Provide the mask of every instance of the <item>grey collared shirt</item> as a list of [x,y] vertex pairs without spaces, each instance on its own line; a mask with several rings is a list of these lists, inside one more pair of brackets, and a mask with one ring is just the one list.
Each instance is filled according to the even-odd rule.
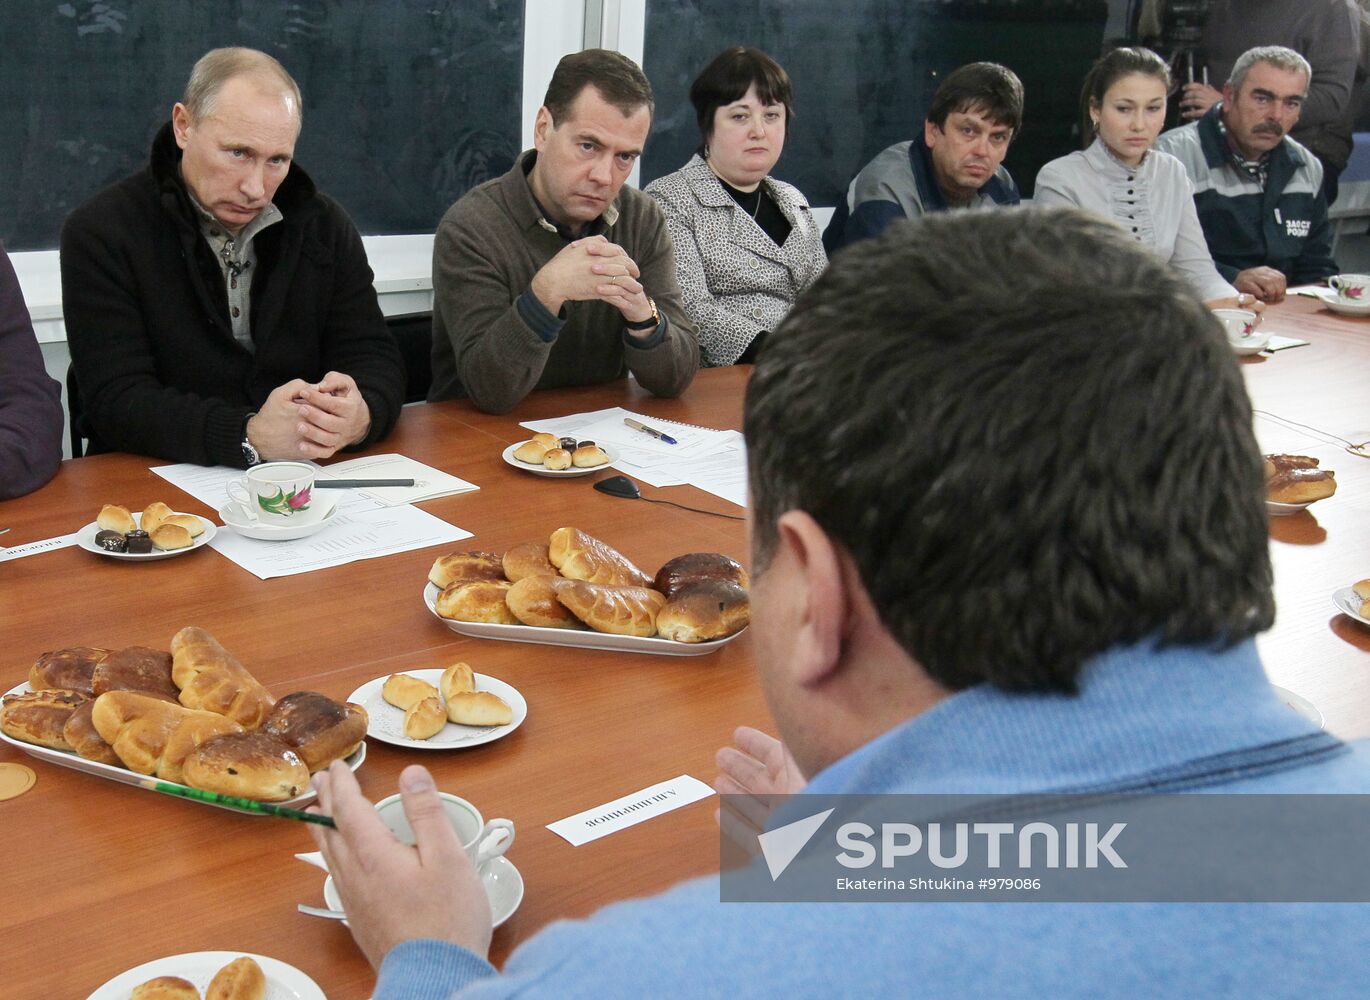
[[283,219],[283,215],[274,203],[270,203],[234,236],[187,190],[192,204],[196,210],[201,230],[219,264],[225,280],[230,320],[235,339],[250,352],[256,350],[251,336],[250,315],[250,295],[252,279],[258,261],[252,241],[259,232]]

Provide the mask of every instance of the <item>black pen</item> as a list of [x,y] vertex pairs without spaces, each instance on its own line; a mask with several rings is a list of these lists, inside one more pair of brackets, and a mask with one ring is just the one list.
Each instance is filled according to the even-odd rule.
[[412,479],[376,479],[334,480],[316,479],[315,484],[316,488],[327,489],[336,489],[355,488],[362,489],[374,487],[413,487],[416,482]]

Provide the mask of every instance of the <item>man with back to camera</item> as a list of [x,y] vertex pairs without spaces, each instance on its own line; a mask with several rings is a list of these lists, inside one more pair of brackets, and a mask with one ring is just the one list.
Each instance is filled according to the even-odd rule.
[[642,151],[653,119],[653,92],[637,64],[616,52],[593,48],[564,57],[557,66],[534,124],[534,149],[523,153],[508,173],[468,192],[447,211],[436,232],[433,258],[434,324],[432,401],[468,395],[476,406],[490,412],[507,412],[534,389],[608,382],[631,372],[639,383],[658,396],[678,396],[690,383],[700,363],[695,330],[683,309],[667,229],[661,210],[650,198],[624,185]]
[[1331,254],[1331,229],[1323,193],[1323,166],[1313,154],[1288,134],[1300,118],[1311,74],[1307,60],[1289,48],[1269,46],[1250,49],[1237,59],[1219,101],[1200,120],[1159,135],[1155,147],[1181,160],[1194,186],[1195,204],[1208,247],[1221,274],[1239,290],[1269,303],[1282,302],[1288,286],[1321,281],[1339,270]]
[[[846,251],[799,300],[758,362],[748,388],[745,419],[751,493],[752,641],[758,674],[783,743],[747,728],[718,757],[722,793],[1008,793],[1208,790],[1227,792],[1370,792],[1365,750],[1347,746],[1288,710],[1270,687],[1253,642],[1274,616],[1262,466],[1243,380],[1221,328],[1175,272],[1106,222],[1067,208],[931,215]],[[1302,996],[1311,981],[1327,996],[1359,995],[1367,976],[1365,906],[1244,904],[722,903],[716,875],[543,929],[512,953],[499,973],[486,960],[491,918],[484,890],[445,819],[426,769],[406,767],[399,782],[418,848],[395,842],[347,769],[336,764],[315,782],[336,831],[310,825],[340,891],[357,944],[379,971],[375,1000],[523,995],[588,996]],[[1099,330],[1138,329],[1147,336],[1100,337]]]
[[934,94],[924,124],[923,140],[913,139],[887,148],[856,174],[824,233],[824,245],[830,256],[841,247],[879,234],[893,221],[945,210],[1015,205],[1021,201],[1016,185],[1002,162],[1023,120],[1023,85],[1012,71],[996,63],[974,63],[957,68],[945,78]]
[[390,433],[405,395],[403,362],[381,314],[361,238],[344,212],[292,160],[303,117],[299,88],[278,61],[254,49],[214,49],[196,62],[182,100],[154,139],[150,167],[99,193],[67,218],[61,241],[63,307],[74,369],[84,408],[83,428],[93,452],[117,450],[200,464],[241,467],[272,459],[323,459],[346,447],[368,445]]

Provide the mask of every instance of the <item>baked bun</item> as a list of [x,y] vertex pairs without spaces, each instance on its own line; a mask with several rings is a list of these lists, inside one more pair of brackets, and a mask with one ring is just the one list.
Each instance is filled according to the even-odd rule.
[[447,701],[446,718],[455,724],[484,727],[510,725],[514,719],[511,706],[492,692],[476,691],[457,693]]
[[546,444],[535,440],[529,440],[520,445],[513,453],[514,459],[528,464],[541,465],[544,457],[550,449]]
[[363,708],[353,703],[341,703],[317,692],[302,691],[289,694],[278,701],[261,728],[296,751],[311,773],[326,768],[333,760],[343,758],[353,753],[365,738],[368,722],[367,714]]
[[1273,502],[1292,504],[1308,503],[1329,497],[1337,491],[1333,472],[1314,468],[1295,468],[1276,473],[1266,484],[1266,497]]
[[140,646],[132,646],[113,652],[95,667],[92,677],[93,693],[97,696],[106,692],[126,690],[164,695],[178,701],[179,690],[172,679],[172,659],[171,653]]
[[506,595],[512,585],[506,581],[486,581],[459,583],[445,589],[436,599],[435,610],[439,616],[451,620],[495,624],[519,624],[519,620],[515,617],[506,604]]
[[656,616],[665,601],[664,596],[656,591],[641,587],[616,587],[577,580],[557,579],[552,582],[558,600],[582,621],[596,631],[613,634],[649,637],[656,634]]
[[667,601],[658,614],[656,621],[658,632],[663,638],[689,643],[704,642],[720,639],[738,632],[750,622],[750,610],[748,593],[732,580],[715,579],[698,581],[682,587]]
[[178,524],[164,522],[150,532],[152,543],[158,549],[166,551],[189,547],[194,543],[190,532],[184,527]]
[[192,709],[138,692],[116,691],[98,696],[92,712],[92,723],[102,739],[110,745],[125,767],[140,774],[155,775],[165,781],[183,782],[182,769],[187,756],[201,744],[214,737],[241,732],[241,727],[230,719],[217,713]]
[[578,529],[563,526],[550,535],[549,558],[564,577],[599,584],[651,588],[652,580],[627,558],[607,544]]
[[1370,579],[1366,579],[1357,582],[1353,585],[1353,589],[1356,595],[1361,598],[1362,602],[1358,613],[1363,617],[1370,617]]
[[191,787],[224,795],[245,797],[266,801],[280,801],[293,798],[308,790],[310,774],[296,752],[277,738],[263,732],[241,732],[217,736],[204,742],[188,755],[183,765],[184,783]]
[[1319,463],[1319,459],[1309,456],[1282,454],[1264,455],[1264,466],[1266,479],[1270,478],[1279,472],[1304,468],[1316,468]]
[[530,576],[558,576],[558,571],[548,558],[548,545],[537,542],[527,542],[515,546],[504,553],[502,564],[505,578],[512,582],[516,582]]
[[735,560],[720,553],[690,553],[672,558],[658,570],[653,582],[653,587],[670,598],[678,590],[687,585],[708,580],[720,580],[733,582],[745,591],[750,586],[747,571]]
[[82,758],[114,766],[122,766],[122,762],[113,749],[99,734],[95,728],[92,719],[94,700],[89,700],[78,706],[68,717],[62,728],[62,736],[66,743]]
[[0,731],[17,740],[58,750],[71,751],[72,747],[64,737],[65,724],[76,709],[89,700],[86,695],[73,691],[43,690],[5,695],[0,705]]
[[123,506],[107,504],[100,510],[96,523],[100,529],[110,530],[125,534],[138,528],[129,510]]
[[464,662],[459,662],[446,668],[440,678],[441,695],[445,699],[450,699],[458,694],[469,693],[476,690],[473,669]]
[[171,516],[175,513],[165,502],[156,501],[146,507],[142,513],[141,520],[139,526],[143,530],[152,533]]
[[95,647],[70,647],[41,654],[30,669],[28,683],[32,690],[56,689],[74,691],[88,695],[94,695],[93,678],[95,668],[111,654],[112,650]]
[[609,460],[608,456],[603,449],[591,442],[582,442],[572,454],[573,465],[578,468],[592,468],[607,464]]
[[179,977],[161,976],[136,986],[130,995],[129,1000],[200,1000],[200,995],[196,987],[188,981]]
[[265,1000],[267,988],[266,978],[259,964],[252,958],[244,956],[232,961],[217,972],[206,989],[204,1000]]
[[564,448],[557,447],[546,452],[542,461],[544,467],[553,471],[560,471],[570,468],[572,464],[572,455],[570,451]]
[[426,740],[437,734],[447,723],[447,713],[438,697],[426,697],[407,708],[403,722],[403,733],[406,738],[414,740]]
[[406,674],[392,674],[382,686],[382,698],[389,704],[401,709],[406,710],[425,698],[438,696],[437,688],[426,682]]
[[502,557],[493,553],[471,551],[441,556],[435,561],[429,575],[429,581],[439,587],[444,589],[456,583],[469,582],[480,580],[504,580]]
[[538,627],[555,628],[580,628],[582,623],[558,600],[553,584],[554,576],[530,576],[522,579],[512,585],[505,598],[508,607],[521,624]]
[[180,690],[179,697],[181,704],[189,708],[208,710],[229,717],[246,729],[258,729],[274,705],[275,699],[208,631],[194,627],[185,627],[172,638],[173,680]]
[[177,525],[186,529],[192,538],[197,537],[204,533],[204,521],[196,515],[183,513],[174,513],[165,518],[163,523]]
[[560,439],[556,436],[547,432],[540,432],[533,435],[530,441],[541,444],[547,450],[559,447]]

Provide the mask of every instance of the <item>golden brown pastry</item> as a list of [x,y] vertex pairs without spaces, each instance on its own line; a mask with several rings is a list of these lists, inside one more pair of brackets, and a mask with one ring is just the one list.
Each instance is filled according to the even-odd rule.
[[609,460],[607,453],[593,442],[582,442],[572,454],[573,465],[578,468],[592,468],[607,464]]
[[672,558],[658,570],[653,582],[653,587],[670,598],[678,590],[686,585],[707,580],[722,580],[734,582],[745,591],[749,586],[748,572],[735,560],[720,553],[690,553]]
[[475,691],[474,673],[468,664],[460,662],[446,668],[440,678],[440,686],[443,699],[450,699],[456,695]]
[[264,723],[262,730],[276,737],[295,750],[311,773],[326,768],[333,760],[347,757],[356,750],[366,735],[368,719],[365,709],[353,703],[341,703],[317,692],[302,691],[289,694],[278,701]]
[[1309,503],[1332,496],[1336,490],[1334,475],[1331,471],[1314,468],[1292,468],[1278,472],[1266,482],[1266,496],[1268,500],[1280,503]]
[[652,587],[652,580],[630,560],[607,544],[576,528],[564,527],[556,530],[551,537],[549,547],[549,558],[564,577],[593,583],[648,588]]
[[119,505],[106,504],[101,509],[96,521],[98,528],[105,530],[110,530],[125,534],[136,529],[138,526],[128,509]]
[[263,970],[251,957],[243,956],[231,962],[216,973],[206,989],[204,1000],[265,1000],[267,987],[267,982]]
[[655,635],[657,614],[665,602],[664,596],[658,592],[644,587],[618,587],[575,580],[559,579],[552,581],[558,600],[582,621],[596,631],[614,634],[647,637]]
[[263,685],[258,682],[239,661],[230,654],[205,630],[193,626],[182,629],[172,638],[173,680],[180,690],[179,696],[181,704],[189,708],[206,710],[227,716],[248,730],[258,728],[274,706],[274,699]]
[[544,457],[550,448],[542,442],[530,439],[522,444],[513,453],[515,459],[528,464],[541,465]]
[[139,527],[150,534],[154,532],[158,527],[175,513],[165,502],[156,501],[146,507],[142,514]]
[[478,691],[458,693],[448,700],[446,710],[446,718],[456,724],[472,726],[498,726],[509,725],[513,720],[512,708],[500,698],[491,692]]
[[540,432],[533,435],[530,441],[542,444],[548,450],[559,447],[560,443],[560,439],[556,436],[547,432]]
[[749,623],[750,615],[749,599],[746,591],[732,580],[713,579],[697,581],[681,587],[662,607],[656,618],[658,633],[664,638],[690,643],[716,640],[737,633]]
[[548,545],[537,542],[527,542],[515,546],[505,552],[502,562],[504,575],[510,582],[516,582],[530,576],[558,576],[558,571],[548,558]]
[[86,695],[74,691],[46,690],[5,695],[0,705],[0,730],[14,739],[67,752],[73,749],[63,735],[65,724],[76,709],[89,700]]
[[122,762],[113,749],[99,734],[95,728],[92,719],[94,700],[89,700],[77,707],[68,717],[62,728],[62,737],[72,750],[83,758],[114,766],[122,766]]
[[487,552],[471,551],[441,556],[436,560],[429,574],[429,580],[438,587],[444,589],[460,582],[471,582],[479,580],[501,580],[505,579],[501,556]]
[[515,617],[524,625],[552,628],[581,628],[581,623],[557,598],[553,583],[556,578],[551,576],[529,576],[513,584],[506,595],[506,604]]
[[200,994],[193,984],[181,977],[161,976],[136,986],[130,995],[129,1000],[200,1000]]
[[570,468],[572,463],[572,455],[569,450],[559,447],[548,450],[543,458],[542,464],[546,468],[553,471],[560,471]]
[[415,740],[426,740],[437,734],[447,722],[447,713],[439,699],[435,697],[427,697],[407,708],[402,725],[405,737]]
[[456,584],[444,590],[436,599],[435,608],[439,616],[452,620],[496,624],[519,624],[519,620],[515,617],[506,604],[506,595],[512,585],[506,581],[479,581]]
[[1358,613],[1363,617],[1370,617],[1370,579],[1366,579],[1357,582],[1353,585],[1353,589],[1356,595],[1361,598],[1362,602]]
[[193,543],[193,539],[189,531],[184,527],[178,524],[163,522],[149,534],[153,544],[157,549],[166,551],[190,547]]
[[93,693],[98,696],[109,691],[127,690],[166,695],[177,701],[179,692],[172,678],[172,657],[170,653],[141,646],[133,646],[114,651],[95,667],[92,676]]
[[165,518],[163,524],[174,524],[186,529],[193,539],[204,533],[204,522],[199,516],[183,513],[174,513]]
[[93,695],[93,676],[96,666],[111,654],[111,650],[97,647],[70,647],[41,654],[30,669],[28,683],[32,690],[58,689],[75,691],[88,695]]
[[405,711],[425,698],[438,696],[438,690],[433,685],[406,674],[392,674],[382,686],[382,697],[385,702]]
[[98,696],[92,712],[92,723],[102,739],[110,745],[125,767],[137,773],[155,775],[165,781],[183,782],[182,770],[188,755],[200,745],[213,737],[241,732],[241,727],[229,718],[212,712],[191,709],[137,692],[115,691]]
[[1319,459],[1309,456],[1305,456],[1284,454],[1264,455],[1264,462],[1265,476],[1267,480],[1279,472],[1303,468],[1316,468],[1319,463]]
[[246,797],[266,801],[281,801],[301,795],[309,787],[309,772],[297,753],[275,737],[263,732],[241,732],[217,736],[204,742],[185,758],[183,770],[184,783],[192,787],[225,795]]

